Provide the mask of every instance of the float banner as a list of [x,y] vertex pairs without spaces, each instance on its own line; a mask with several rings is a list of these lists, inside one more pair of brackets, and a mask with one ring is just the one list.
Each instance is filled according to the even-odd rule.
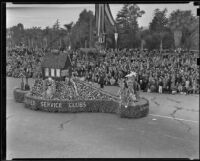
[[25,97],[24,104],[25,102],[25,107],[35,110],[39,110],[53,112],[98,112],[115,113],[119,106],[119,104],[118,103],[111,100],[75,100],[71,101],[63,100],[46,100],[35,98],[27,94]]
[[130,104],[127,108],[122,104],[116,101],[110,100],[75,100],[71,101],[63,100],[46,100],[36,97],[31,96],[30,93],[29,93],[25,95],[25,101],[24,99],[25,107],[34,110],[46,111],[51,112],[71,112],[69,113],[78,112],[96,112],[111,113],[115,113],[120,115],[120,117],[129,118],[138,118],[146,116],[149,112],[149,102],[146,98],[141,98],[139,102],[133,105]]

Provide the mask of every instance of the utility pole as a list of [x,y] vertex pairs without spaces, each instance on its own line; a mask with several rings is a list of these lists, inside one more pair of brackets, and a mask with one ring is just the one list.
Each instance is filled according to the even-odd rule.
[[107,36],[105,32],[104,40],[105,42],[104,41],[105,45],[105,50],[107,47],[107,41],[106,40]]
[[90,32],[89,39],[89,45],[90,49],[92,46],[92,15],[90,15],[90,30],[89,34]]

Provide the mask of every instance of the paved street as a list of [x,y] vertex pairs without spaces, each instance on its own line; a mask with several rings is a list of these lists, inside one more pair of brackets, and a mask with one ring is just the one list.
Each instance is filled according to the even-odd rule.
[[[51,113],[38,111],[34,111],[25,108],[23,104],[14,102],[13,92],[13,88],[20,85],[20,79],[7,78],[7,104],[6,108],[7,112],[7,159],[20,158],[106,158],[116,158],[120,157],[125,158],[171,158],[199,158],[199,95],[174,95],[151,93],[141,93],[141,95],[150,101],[150,113],[147,117],[138,119],[129,119],[121,118],[115,114],[97,113],[78,113],[74,114],[68,113]],[[106,87],[105,90],[116,93],[118,87]]]

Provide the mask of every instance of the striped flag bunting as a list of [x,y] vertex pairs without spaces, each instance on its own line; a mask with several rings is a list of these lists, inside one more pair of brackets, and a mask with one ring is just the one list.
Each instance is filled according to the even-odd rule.
[[109,4],[95,4],[95,11],[96,27],[97,35],[99,38],[99,42],[103,43],[105,40],[104,35],[106,32],[106,26],[113,26],[113,27],[115,26],[115,22],[110,9]]

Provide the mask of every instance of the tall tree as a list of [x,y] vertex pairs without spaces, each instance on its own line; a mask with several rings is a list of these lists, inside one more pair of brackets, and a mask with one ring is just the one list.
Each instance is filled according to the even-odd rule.
[[189,28],[184,30],[183,33],[182,40],[183,46],[185,46],[188,50],[192,48],[192,49],[199,50],[199,19],[197,16],[191,23]]
[[[93,12],[91,11],[84,10],[80,13],[78,21],[76,22],[71,31],[71,39],[72,47],[75,48],[85,47],[86,44],[86,47],[89,47],[89,43],[88,43],[91,38],[90,37],[91,32],[93,33],[93,32],[95,28],[94,25],[95,25]],[[92,19],[92,29],[93,31],[89,31],[91,30],[90,26],[91,24],[91,17]]]
[[167,34],[166,29],[167,31],[167,27],[168,19],[166,17],[167,10],[165,7],[165,9],[161,11],[160,9],[155,9],[154,12],[154,16],[151,23],[150,23],[149,27],[150,31],[158,34],[160,41],[160,50],[162,50],[163,46],[163,39],[166,34]]
[[118,12],[116,20],[118,32],[119,32],[119,45],[122,47],[129,47],[133,48],[138,46],[138,40],[134,38],[136,38],[136,33],[137,33],[139,29],[138,24],[138,18],[142,16],[145,12],[142,10],[140,10],[139,6],[135,4],[124,4],[123,8]]
[[10,28],[10,32],[12,32],[12,43],[16,45],[21,45],[21,44],[24,40],[24,27],[22,23],[21,23],[17,24],[17,25]]
[[191,26],[191,25],[195,19],[195,18],[192,14],[190,10],[184,11],[182,11],[178,9],[179,10],[174,11],[170,14],[169,21],[168,25],[174,34],[175,47],[177,48],[180,47],[184,47],[183,45],[186,40],[188,37],[188,33]]
[[59,30],[60,28],[60,23],[58,18],[53,26],[54,31],[55,30]]
[[138,34],[137,32],[137,37],[139,37],[141,45],[140,44],[140,49],[143,50],[145,46],[148,35],[150,35],[150,33],[149,29],[143,29],[143,28],[142,26],[139,30]]
[[190,39],[192,43],[191,45],[191,49],[195,50],[199,50],[199,18],[197,17],[196,16],[195,21],[190,25],[192,25],[190,29],[192,30],[190,30],[191,32]]

